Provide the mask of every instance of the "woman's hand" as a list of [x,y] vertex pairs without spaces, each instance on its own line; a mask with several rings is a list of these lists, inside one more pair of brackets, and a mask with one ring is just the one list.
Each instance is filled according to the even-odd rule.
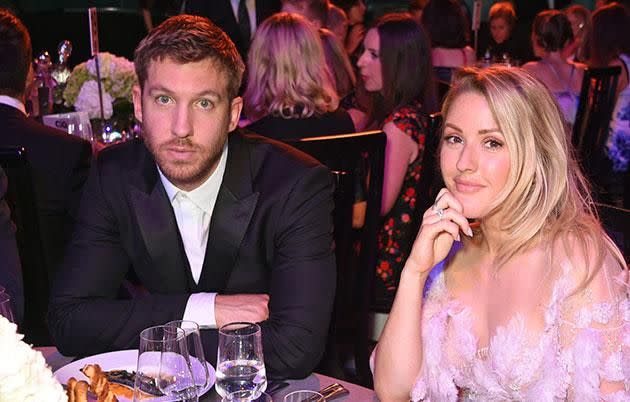
[[434,204],[423,214],[423,220],[406,265],[420,273],[426,272],[444,259],[448,255],[454,240],[460,240],[460,231],[472,238],[473,232],[467,220],[462,213],[463,208],[459,201],[444,187],[439,193]]

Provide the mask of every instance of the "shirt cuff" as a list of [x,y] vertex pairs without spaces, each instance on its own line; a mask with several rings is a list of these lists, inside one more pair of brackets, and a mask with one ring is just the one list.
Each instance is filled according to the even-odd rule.
[[183,320],[190,320],[198,323],[200,329],[216,329],[217,327],[215,315],[215,300],[217,293],[195,293],[190,295],[184,313]]

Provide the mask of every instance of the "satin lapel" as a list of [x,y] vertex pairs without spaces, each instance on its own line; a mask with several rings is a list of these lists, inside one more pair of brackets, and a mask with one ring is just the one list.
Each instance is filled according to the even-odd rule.
[[252,179],[249,147],[237,133],[232,133],[229,138],[228,159],[224,176],[211,219],[208,243],[204,260],[203,270],[200,279],[199,284],[207,289],[220,292],[224,290],[234,266],[240,246],[247,230],[258,200],[259,192],[252,192]]
[[143,176],[135,185],[130,185],[131,204],[137,218],[139,228],[150,256],[153,269],[158,278],[164,278],[168,280],[167,289],[182,291],[189,288],[186,271],[188,266],[186,257],[182,247],[174,214],[166,193],[159,179],[156,167],[152,159],[147,157],[142,172]]

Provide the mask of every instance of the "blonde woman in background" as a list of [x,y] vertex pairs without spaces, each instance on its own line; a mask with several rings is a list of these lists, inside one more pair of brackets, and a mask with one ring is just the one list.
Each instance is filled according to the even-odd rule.
[[442,109],[444,120],[439,159],[445,185],[432,206],[424,213],[421,228],[403,270],[396,298],[375,354],[375,389],[382,402],[399,401],[517,400],[531,401],[584,400],[630,401],[629,383],[630,375],[630,308],[627,266],[619,250],[603,230],[594,211],[586,182],[572,156],[559,109],[544,85],[521,69],[494,67],[483,70],[466,68],[446,99]]
[[350,133],[355,131],[353,122],[348,112],[339,107],[339,97],[335,89],[334,79],[326,64],[322,42],[315,27],[298,14],[278,13],[269,18],[258,28],[248,55],[248,76],[246,89],[244,95],[244,107],[247,117],[253,122],[246,128],[259,134],[276,139],[300,138],[314,136]]

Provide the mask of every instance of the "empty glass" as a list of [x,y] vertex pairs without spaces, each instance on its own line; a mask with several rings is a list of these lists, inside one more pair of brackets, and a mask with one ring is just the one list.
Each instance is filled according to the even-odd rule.
[[284,402],[324,402],[325,400],[322,394],[318,392],[309,390],[298,390],[287,394],[284,398]]
[[11,322],[14,322],[14,318],[11,307],[11,300],[10,296],[6,293],[2,292],[1,294],[0,292],[0,315],[4,316],[7,319]]
[[141,331],[136,375],[135,379],[133,400],[137,401],[148,398],[146,394],[156,395],[160,392],[174,399],[189,402],[198,402],[197,391],[193,378],[183,329],[172,326],[161,325],[145,329]]
[[208,385],[209,377],[208,366],[207,366],[200,334],[199,326],[195,321],[180,320],[176,320],[168,323],[165,325],[180,328],[184,331],[194,381],[200,395],[202,390]]
[[219,329],[217,368],[216,373],[217,382],[215,387],[218,394],[225,397],[238,391],[239,401],[252,401],[259,397],[266,388],[267,381],[263,355],[260,326],[253,323],[239,322],[225,325]]

